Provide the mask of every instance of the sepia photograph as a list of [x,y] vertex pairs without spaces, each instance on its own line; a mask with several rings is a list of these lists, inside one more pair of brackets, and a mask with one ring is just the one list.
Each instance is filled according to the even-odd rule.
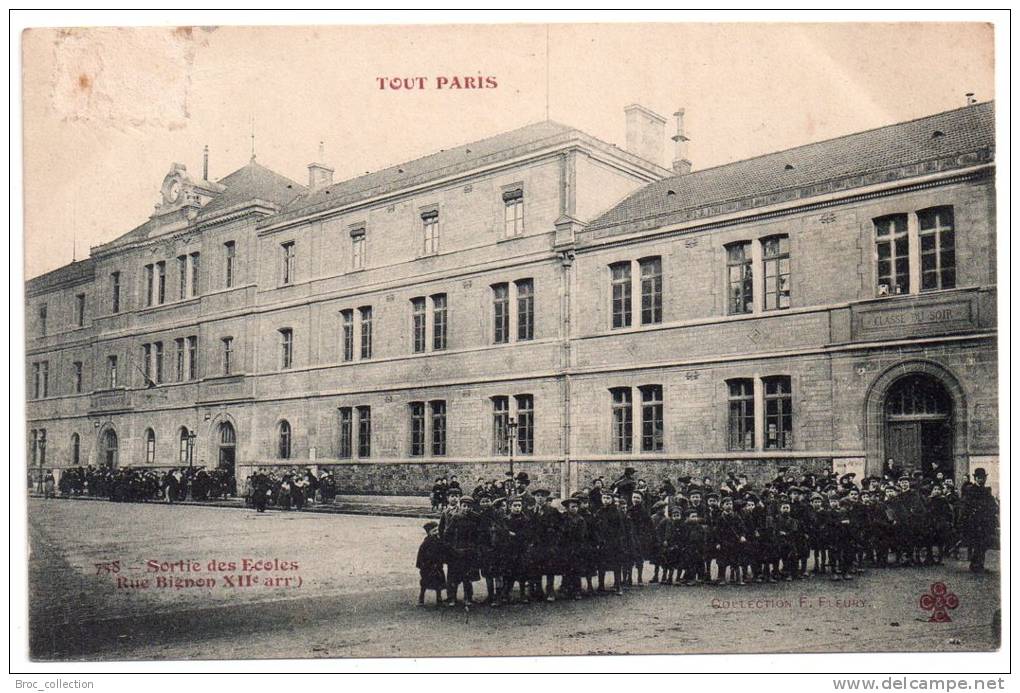
[[961,22],[541,23],[300,23],[286,26],[29,26],[20,34],[21,81],[23,194],[22,265],[23,363],[24,459],[11,452],[12,488],[27,513],[26,574],[27,632],[10,646],[33,663],[197,662],[222,660],[670,655],[701,655],[841,653],[996,653],[1003,645],[1001,570],[1008,570],[999,514],[1008,496],[1008,457],[1000,457],[1000,314],[1009,308],[997,295],[996,42],[1010,40],[989,23]]

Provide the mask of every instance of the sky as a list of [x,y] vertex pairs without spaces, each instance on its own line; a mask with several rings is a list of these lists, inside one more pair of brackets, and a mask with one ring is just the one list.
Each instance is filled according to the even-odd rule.
[[[348,27],[224,27],[33,29],[22,33],[26,279],[57,268],[143,223],[152,214],[163,178],[176,161],[199,178],[204,144],[210,148],[210,179],[220,179],[248,162],[254,144],[257,161],[303,184],[323,142],[325,162],[335,168],[334,180],[341,180],[541,120],[548,117],[620,146],[625,144],[623,107],[637,102],[667,117],[683,107],[694,170],[964,106],[966,91],[983,101],[994,99],[993,28],[983,23],[759,24],[568,24]],[[493,78],[498,86],[484,89],[435,88],[441,78]],[[426,89],[380,89],[378,78],[425,78]]]

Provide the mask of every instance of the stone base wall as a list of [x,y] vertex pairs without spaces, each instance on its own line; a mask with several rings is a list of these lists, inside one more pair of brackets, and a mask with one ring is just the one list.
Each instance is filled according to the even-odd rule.
[[700,460],[633,460],[625,462],[581,461],[574,463],[576,471],[573,486],[574,490],[585,487],[590,487],[595,479],[600,476],[609,484],[622,476],[625,467],[630,466],[636,470],[635,478],[647,480],[649,488],[656,489],[666,477],[675,485],[678,477],[687,476],[699,481],[708,477],[716,488],[730,473],[747,475],[750,483],[759,488],[779,475],[780,468],[787,467],[797,478],[806,473],[827,473],[833,469],[833,461],[828,458],[776,458],[772,459]]

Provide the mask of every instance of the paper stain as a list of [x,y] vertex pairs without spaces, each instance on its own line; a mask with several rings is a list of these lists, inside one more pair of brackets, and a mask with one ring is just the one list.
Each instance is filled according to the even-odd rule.
[[199,50],[208,45],[207,35],[216,29],[211,27],[143,28],[78,28],[40,31],[52,31],[53,69],[50,87],[50,104],[63,121],[118,129],[147,128],[177,130],[185,127],[190,119],[189,102],[192,75]]

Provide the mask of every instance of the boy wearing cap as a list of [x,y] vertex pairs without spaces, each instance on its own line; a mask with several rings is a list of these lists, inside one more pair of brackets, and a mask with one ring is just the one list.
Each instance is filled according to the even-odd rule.
[[626,536],[627,532],[625,515],[617,506],[612,495],[604,491],[600,507],[593,517],[592,532],[595,546],[598,572],[598,592],[605,592],[605,576],[607,572],[612,572],[614,579],[614,588],[617,595],[623,595],[621,581],[623,557],[626,546]]
[[[509,604],[511,600],[514,583],[520,583],[520,599],[524,604],[528,601],[526,593],[527,573],[531,543],[531,519],[523,512],[523,500],[516,495],[508,500],[509,512],[503,522],[496,526],[495,546],[498,553],[502,576],[502,601]],[[493,605],[498,606],[499,601]]]
[[426,535],[417,553],[416,564],[420,574],[420,590],[418,600],[418,606],[424,606],[425,594],[426,590],[434,590],[436,594],[436,607],[442,603],[442,591],[446,586],[446,579],[443,567],[445,561],[444,546],[439,535],[439,524],[431,520],[424,525]]
[[644,503],[644,494],[639,490],[635,490],[631,497],[631,506],[627,509],[628,527],[630,533],[631,561],[626,567],[626,574],[625,578],[630,584],[632,569],[636,567],[638,584],[643,584],[643,570],[644,564],[648,558],[653,558],[655,539],[654,529],[651,517]]
[[[543,488],[531,492],[537,503],[532,517],[534,525],[534,539],[531,570],[529,575],[532,585],[532,596],[550,602],[555,601],[555,576],[559,570],[558,563],[562,517],[559,511],[550,504],[551,493]],[[545,576],[545,589],[543,594],[542,581]]]
[[700,518],[700,511],[697,506],[691,505],[688,510],[684,530],[681,536],[683,543],[681,551],[681,564],[683,571],[684,585],[691,586],[703,581],[707,581],[707,577],[704,571],[706,563],[705,554],[708,541],[708,531]]
[[580,503],[577,497],[567,497],[561,503],[567,511],[563,516],[560,529],[561,555],[563,578],[561,586],[561,593],[565,596],[578,601],[582,598],[581,574],[584,569],[586,545],[588,530],[587,523],[580,513]]
[[[778,498],[779,515],[775,518],[774,526],[779,558],[782,565],[781,574],[786,581],[793,581],[796,570],[797,561],[796,554],[796,539],[800,529],[798,524],[791,514],[791,505],[788,497],[784,494]],[[778,564],[774,567],[779,568]]]
[[717,584],[727,584],[727,570],[729,570],[729,583],[744,586],[744,569],[741,558],[742,546],[747,541],[746,529],[742,520],[735,512],[733,496],[726,496],[721,501],[721,511],[717,521],[716,534],[716,546],[719,569],[719,574]]
[[439,527],[440,534],[447,548],[447,605],[451,607],[455,606],[458,586],[463,584],[464,604],[466,608],[472,604],[473,590],[473,582],[480,579],[477,563],[477,547],[475,543],[477,532],[477,515],[471,508],[472,499],[463,499],[459,486],[451,486],[447,493],[449,506],[441,515]]

